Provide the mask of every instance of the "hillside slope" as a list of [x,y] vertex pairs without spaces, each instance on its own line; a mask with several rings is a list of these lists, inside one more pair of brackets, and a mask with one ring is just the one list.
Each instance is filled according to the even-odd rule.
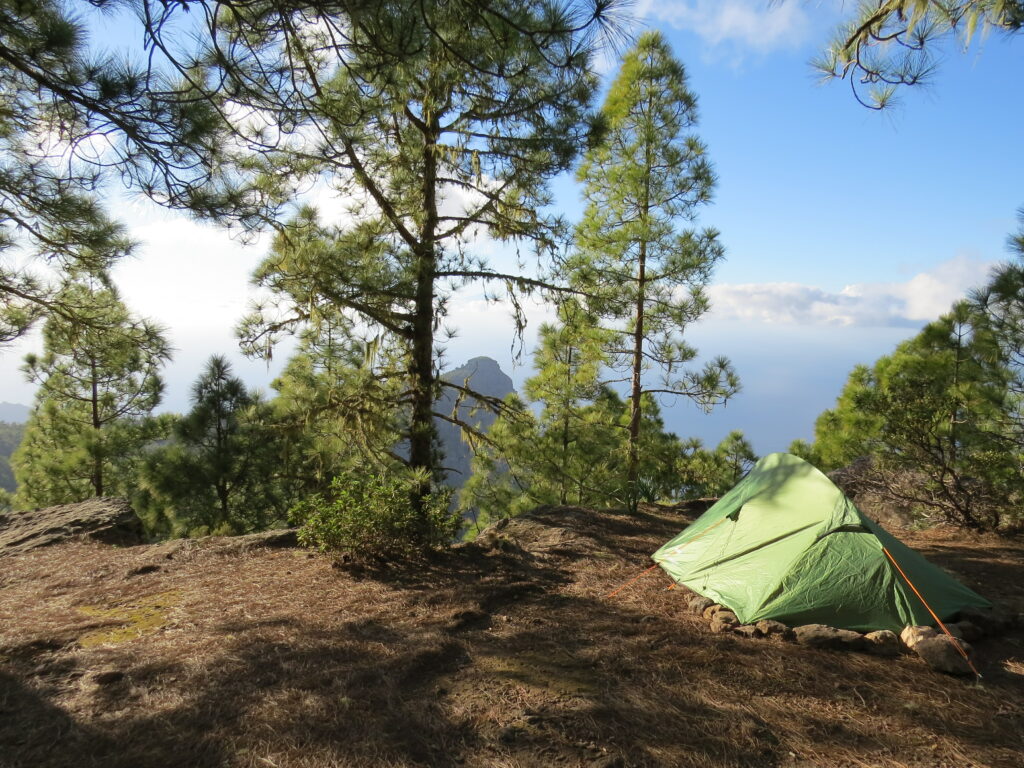
[[[228,539],[121,548],[89,542],[63,544],[0,560],[0,763],[6,768],[220,766],[367,766],[925,766],[1019,768],[1024,744],[1024,632],[982,642],[976,647],[984,685],[932,673],[916,658],[885,659],[709,633],[656,570],[611,600],[604,595],[646,566],[646,556],[687,522],[671,510],[650,508],[635,517],[573,509],[548,510],[493,530],[484,544],[463,545],[429,562],[369,571],[301,550],[236,546]],[[932,533],[904,538],[989,597],[1024,608],[1024,544]]]

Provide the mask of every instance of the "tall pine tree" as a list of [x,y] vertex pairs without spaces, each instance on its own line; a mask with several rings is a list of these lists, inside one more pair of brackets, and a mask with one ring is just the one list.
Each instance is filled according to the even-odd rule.
[[[716,231],[682,228],[695,219],[699,208],[710,201],[715,178],[703,143],[691,132],[696,122],[696,98],[687,86],[684,70],[660,34],[650,31],[627,53],[602,109],[604,138],[588,152],[577,176],[585,184],[586,215],[577,228],[577,253],[570,264],[574,283],[590,297],[590,307],[616,335],[608,349],[615,369],[624,371],[630,394],[628,477],[630,499],[636,502],[640,460],[639,448],[644,392],[687,397],[707,407],[724,400],[738,390],[738,380],[727,360],[718,357],[698,371],[684,368],[698,353],[684,341],[684,330],[709,308],[703,289],[723,251]],[[662,373],[660,385],[644,384],[644,373],[653,368]]]
[[169,444],[147,454],[145,462],[143,485],[146,492],[140,497],[154,527],[169,528],[170,533],[221,532],[239,533],[264,528],[273,521],[281,522],[286,515],[278,484],[279,446],[267,404],[232,373],[231,366],[223,356],[212,356],[192,389],[190,411],[175,421]]
[[28,379],[38,385],[36,402],[22,442],[12,458],[18,489],[16,500],[21,508],[79,501],[89,497],[129,492],[143,447],[156,436],[158,426],[149,416],[162,397],[163,385],[158,371],[172,353],[158,325],[132,316],[112,287],[77,282],[66,285],[56,299],[79,308],[75,320],[54,314],[43,327],[43,355],[28,355],[24,368]]
[[514,289],[542,288],[544,282],[522,271],[501,272],[488,265],[479,241],[483,236],[530,245],[543,256],[559,243],[559,222],[540,213],[548,202],[547,180],[567,169],[588,135],[587,108],[596,84],[590,58],[609,2],[431,0],[420,3],[388,2],[355,5],[333,14],[317,6],[298,10],[267,2],[236,9],[217,18],[217,51],[210,54],[209,80],[225,83],[225,104],[254,118],[235,124],[241,149],[235,168],[249,173],[256,190],[288,199],[304,184],[317,179],[351,202],[350,216],[339,225],[324,224],[311,212],[301,212],[283,227],[272,254],[258,271],[258,281],[272,291],[277,305],[248,320],[243,330],[249,342],[264,348],[277,334],[315,324],[330,311],[342,311],[360,344],[378,349],[376,377],[399,384],[403,439],[409,450],[404,460],[416,478],[411,499],[416,506],[440,474],[433,422],[439,387],[457,385],[438,381],[439,329],[448,313],[448,299],[455,288],[470,281]]

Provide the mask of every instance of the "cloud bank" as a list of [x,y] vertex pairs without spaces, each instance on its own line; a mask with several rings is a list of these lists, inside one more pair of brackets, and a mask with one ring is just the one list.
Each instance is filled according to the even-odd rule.
[[726,44],[736,45],[760,53],[765,53],[799,46],[808,39],[812,30],[811,19],[803,4],[792,0],[784,3],[771,4],[766,0],[640,0],[635,7],[637,16],[694,33],[712,48]]
[[933,320],[948,311],[953,302],[963,297],[970,289],[983,283],[993,263],[961,255],[940,263],[930,270],[918,273],[905,282],[867,283],[851,284],[836,292],[809,285],[792,282],[712,285],[708,290],[713,306],[708,320],[732,320],[765,324],[823,326],[918,327]]

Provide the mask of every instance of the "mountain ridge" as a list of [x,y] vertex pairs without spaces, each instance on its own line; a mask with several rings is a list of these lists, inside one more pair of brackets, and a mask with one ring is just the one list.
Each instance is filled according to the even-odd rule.
[[[477,356],[458,367],[442,374],[441,379],[457,386],[463,386],[484,397],[500,400],[515,392],[512,379],[502,371],[498,362],[488,356]],[[462,439],[462,427],[435,415],[435,426],[444,455],[447,481],[452,487],[460,488],[470,476],[472,448]],[[487,431],[497,418],[497,414],[478,399],[468,395],[459,400],[461,393],[444,386],[435,404],[435,412],[447,415],[455,413],[458,419],[481,431]]]

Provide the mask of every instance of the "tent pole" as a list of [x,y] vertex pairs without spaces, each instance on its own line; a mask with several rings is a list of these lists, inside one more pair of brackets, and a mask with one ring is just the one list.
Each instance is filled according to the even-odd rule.
[[960,644],[959,640],[950,632],[946,626],[927,602],[888,550],[887,548],[883,547],[883,551],[909,586],[941,628],[950,638],[953,642],[954,646],[964,658],[970,668],[978,679],[982,677],[971,661],[969,657]]

